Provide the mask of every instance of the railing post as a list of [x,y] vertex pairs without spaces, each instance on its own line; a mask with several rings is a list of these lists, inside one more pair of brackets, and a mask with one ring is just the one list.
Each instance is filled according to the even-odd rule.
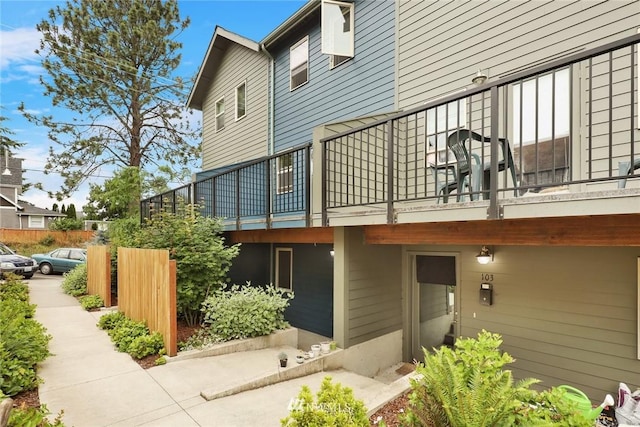
[[[271,221],[272,207],[272,201],[273,197],[271,185],[271,170],[277,170],[277,167],[272,169],[271,159],[267,159],[265,162],[266,166],[265,175],[265,206],[266,210],[265,215],[265,220],[266,228],[270,229],[272,225]],[[276,164],[277,166],[277,159]]]
[[[499,149],[499,106],[498,99],[499,95],[497,86],[493,86],[490,91],[491,103],[491,132],[490,137],[491,141],[490,152],[491,157],[490,172],[489,205],[487,213],[487,219],[499,219],[499,213],[497,193],[498,182]],[[505,163],[505,169],[507,166]]]
[[311,176],[310,172],[311,168],[311,146],[307,146],[304,151],[305,163],[305,203],[305,221],[306,227],[311,227]]
[[322,225],[323,227],[328,226],[327,201],[327,172],[326,168],[328,163],[326,159],[327,155],[328,147],[327,149],[328,142],[322,142],[321,145],[321,206],[322,212],[321,217]]
[[387,223],[391,224],[395,223],[394,206],[394,149],[393,126],[393,120],[389,120],[387,123],[388,143],[388,151],[387,167],[388,171],[387,194]]
[[241,218],[240,195],[240,170],[238,169],[235,174],[236,176],[235,194],[236,198],[236,230],[240,230],[241,228]]

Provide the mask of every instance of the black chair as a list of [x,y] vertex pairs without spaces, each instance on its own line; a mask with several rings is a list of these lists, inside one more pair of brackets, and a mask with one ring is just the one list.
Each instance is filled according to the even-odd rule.
[[[453,173],[455,177],[451,181],[439,184],[436,178],[438,197],[442,192],[444,202],[447,202],[449,194],[453,191],[457,190],[457,201],[460,201],[465,188],[470,189],[471,200],[476,200],[480,190],[480,173],[482,173],[482,192],[484,200],[489,197],[489,191],[491,167],[491,162],[483,163],[476,153],[470,153],[468,147],[474,148],[470,142],[474,140],[484,143],[491,143],[491,139],[468,129],[461,128],[453,131],[447,136],[447,147],[455,157],[455,163],[430,166],[434,169],[434,176],[440,171],[445,171],[446,174]],[[509,169],[514,185],[514,195],[517,196],[515,167],[509,141],[505,138],[498,138],[502,151],[503,157],[498,164],[498,172]]]

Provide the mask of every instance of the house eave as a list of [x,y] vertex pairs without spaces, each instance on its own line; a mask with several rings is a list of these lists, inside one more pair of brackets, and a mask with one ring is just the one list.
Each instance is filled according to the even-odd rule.
[[272,45],[285,35],[300,22],[320,8],[321,4],[320,0],[310,0],[297,11],[262,40],[261,44],[267,47]]
[[219,62],[226,51],[228,42],[234,43],[256,52],[260,51],[260,45],[254,41],[227,30],[217,25],[204,58],[199,70],[196,80],[192,88],[187,101],[187,107],[202,111],[202,105],[206,90],[213,79]]

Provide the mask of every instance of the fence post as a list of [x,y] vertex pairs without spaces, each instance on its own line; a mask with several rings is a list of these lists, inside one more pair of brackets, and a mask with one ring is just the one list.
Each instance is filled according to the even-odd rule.
[[170,324],[169,327],[168,348],[166,349],[169,356],[175,356],[177,353],[177,265],[176,260],[169,260],[169,278],[170,282],[169,289],[169,320]]

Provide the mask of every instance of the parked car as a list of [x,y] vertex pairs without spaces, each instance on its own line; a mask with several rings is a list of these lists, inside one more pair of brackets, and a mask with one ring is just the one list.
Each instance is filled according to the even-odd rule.
[[44,254],[35,254],[31,257],[38,262],[40,272],[45,275],[48,275],[54,273],[63,273],[71,270],[78,265],[86,262],[86,250],[81,248],[59,248]]
[[38,266],[37,262],[34,259],[17,254],[4,244],[0,243],[0,272],[3,277],[5,273],[13,273],[21,276],[26,279],[30,279],[37,270]]

